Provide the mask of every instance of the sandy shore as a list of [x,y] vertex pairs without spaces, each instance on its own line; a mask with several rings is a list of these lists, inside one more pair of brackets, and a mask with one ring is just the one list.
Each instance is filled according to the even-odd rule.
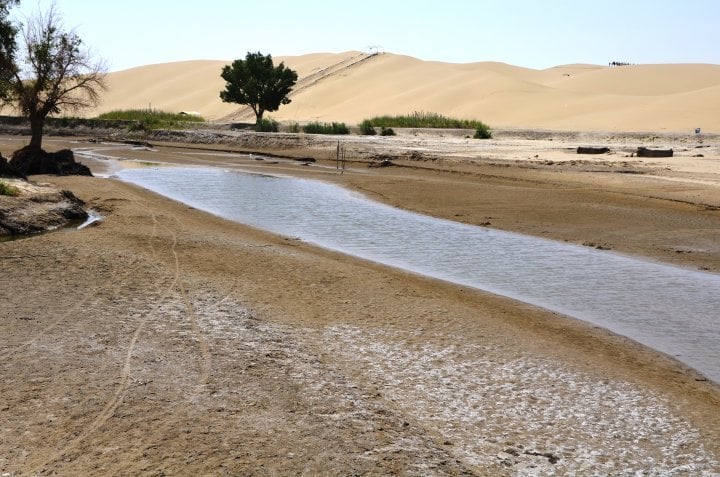
[[[12,475],[54,474],[63,475],[468,475],[662,474],[712,475],[720,471],[720,394],[718,388],[673,360],[603,330],[511,300],[409,274],[231,223],[115,180],[77,177],[34,177],[70,190],[106,217],[98,226],[0,244],[2,268],[0,419],[0,473]],[[405,138],[387,151],[399,167],[367,168],[367,164],[349,163],[346,173],[337,175],[330,145],[306,145],[290,149],[267,145],[264,150],[320,159],[312,167],[271,158],[238,158],[179,144],[104,153],[151,163],[169,161],[257,169],[332,180],[394,205],[470,223],[585,244],[715,272],[720,271],[720,204],[717,148],[670,163],[634,161],[619,154],[582,160],[568,154],[572,140],[488,143],[483,160],[449,151],[413,158],[403,154],[417,139]],[[110,162],[88,161],[95,171],[109,170]],[[356,159],[368,159],[360,148],[372,146],[353,145]],[[2,141],[3,154],[14,143]],[[617,149],[632,146],[618,139]]]

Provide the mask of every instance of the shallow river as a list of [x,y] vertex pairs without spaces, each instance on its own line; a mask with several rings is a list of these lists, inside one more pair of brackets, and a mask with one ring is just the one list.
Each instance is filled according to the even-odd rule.
[[195,207],[229,219],[335,250],[444,280],[514,298],[599,325],[673,356],[720,383],[720,275],[707,273],[636,259],[605,251],[427,217],[377,203],[339,187],[318,181],[243,173],[218,169],[161,167],[122,170],[117,173],[119,177]]

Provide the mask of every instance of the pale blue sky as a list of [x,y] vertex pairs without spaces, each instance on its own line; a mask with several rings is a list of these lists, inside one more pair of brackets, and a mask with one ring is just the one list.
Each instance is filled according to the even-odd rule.
[[[720,0],[410,0],[406,1],[376,0],[325,1],[301,0],[244,1],[238,0],[54,0],[68,27],[73,27],[94,52],[105,59],[112,71],[148,64],[193,59],[231,60],[244,57],[247,51],[259,51],[277,56],[367,49],[371,45],[381,46],[383,51],[413,56],[421,59],[463,63],[482,61],[497,61],[538,69],[570,63],[606,64],[614,60],[636,63],[720,63]],[[50,0],[21,0],[21,11],[27,13],[48,7]]]

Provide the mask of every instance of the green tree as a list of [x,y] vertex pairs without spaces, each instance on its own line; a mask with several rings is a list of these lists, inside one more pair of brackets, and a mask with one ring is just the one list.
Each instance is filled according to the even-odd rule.
[[245,60],[237,59],[230,65],[225,65],[222,70],[221,76],[226,82],[225,90],[220,92],[221,101],[250,106],[256,115],[256,124],[262,124],[262,118],[264,113],[278,110],[280,106],[291,102],[288,96],[296,82],[298,77],[296,72],[288,68],[281,62],[278,66],[274,66],[271,55],[263,56],[260,52],[254,53],[247,52]]
[[0,0],[0,96],[0,100],[5,100],[9,95],[7,88],[8,80],[12,77],[12,73],[14,69],[15,57],[17,50],[17,40],[18,28],[14,25],[9,17],[9,11],[12,6],[19,4],[19,0]]
[[[64,28],[59,14],[52,6],[46,14],[39,13],[30,19],[20,35],[19,46],[16,37],[19,30],[7,20],[7,16],[0,18],[0,35],[8,34],[7,38],[2,37],[3,44],[0,59],[2,70],[0,77],[0,98],[4,104],[12,104],[29,120],[31,128],[31,139],[28,149],[41,150],[44,124],[47,116],[64,111],[75,112],[80,109],[97,105],[101,91],[105,89],[105,67],[103,62],[94,60],[77,34]],[[3,13],[7,11],[7,5],[16,0],[5,0]]]

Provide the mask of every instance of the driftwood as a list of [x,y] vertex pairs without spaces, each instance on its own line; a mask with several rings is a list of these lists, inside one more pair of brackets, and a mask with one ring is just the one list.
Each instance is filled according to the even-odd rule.
[[649,149],[645,147],[638,147],[636,155],[639,157],[650,157],[654,158],[663,157],[673,157],[673,149],[669,149],[665,150],[661,149]]
[[587,147],[581,146],[577,148],[577,154],[605,154],[609,152],[610,151],[608,147]]

